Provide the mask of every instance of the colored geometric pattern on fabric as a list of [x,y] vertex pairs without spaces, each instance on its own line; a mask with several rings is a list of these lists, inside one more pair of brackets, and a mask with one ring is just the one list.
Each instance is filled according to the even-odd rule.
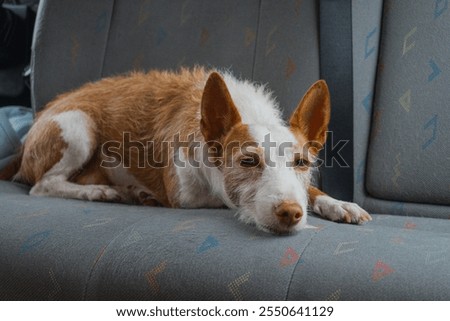
[[[294,109],[310,85],[319,78],[317,14],[317,2],[312,0],[304,1],[293,0],[280,3],[260,0],[201,1],[181,0],[162,5],[158,1],[136,0],[131,6],[128,0],[100,0],[93,3],[88,0],[64,3],[60,1],[47,0],[42,2],[35,35],[33,63],[33,107],[38,111],[56,95],[79,86],[86,82],[133,70],[166,69],[174,70],[182,66],[201,65],[231,70],[236,76],[270,84],[270,89],[274,90],[287,118]],[[84,8],[90,8],[81,15],[71,14]],[[47,18],[60,16],[65,19]],[[67,29],[70,34],[59,32]],[[54,52],[60,53],[55,57]]]
[[334,223],[311,215],[308,222],[316,229],[307,229],[290,236],[278,237],[259,231],[238,221],[231,210],[178,210],[58,199],[34,198],[26,195],[27,189],[10,183],[0,182],[1,221],[0,268],[0,299],[24,299],[28,298],[55,299],[196,300],[291,300],[436,299],[450,299],[450,220],[443,220],[383,215],[375,215],[371,224],[360,226]]
[[440,59],[449,55],[445,32],[450,28],[445,1],[420,1],[412,7],[407,1],[390,1],[375,0],[352,2],[354,98],[354,200],[372,212],[402,215],[448,218],[450,197],[448,182],[448,134],[448,123],[440,122],[447,117],[447,90],[443,88],[449,77]]
[[370,194],[379,198],[410,202],[450,205],[450,120],[449,105],[450,97],[448,87],[450,77],[448,61],[450,57],[450,48],[448,44],[448,35],[450,31],[450,11],[445,1],[419,1],[412,6],[409,0],[385,1],[384,8],[380,55],[378,64],[384,68],[378,70],[373,113],[377,115],[373,120],[368,159],[367,181],[366,186]]

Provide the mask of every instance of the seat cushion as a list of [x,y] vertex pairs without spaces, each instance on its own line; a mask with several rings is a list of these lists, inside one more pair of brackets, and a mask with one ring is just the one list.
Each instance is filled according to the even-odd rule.
[[288,299],[295,300],[448,300],[450,296],[450,220],[414,217],[406,217],[387,215],[372,215],[373,221],[363,226],[355,226],[340,224],[325,223],[323,231],[317,234],[302,255],[303,260],[298,266],[293,276]]
[[354,100],[354,181],[354,200],[371,212],[422,217],[448,218],[450,211],[448,205],[448,170],[444,170],[448,162],[448,156],[445,130],[448,126],[446,120],[448,113],[444,112],[447,100],[441,100],[448,93],[444,88],[449,76],[442,72],[433,72],[434,65],[429,63],[432,58],[443,71],[442,66],[437,59],[448,54],[448,48],[442,45],[445,41],[439,42],[448,28],[446,1],[437,1],[430,3],[423,1],[412,7],[408,1],[363,0],[352,3],[353,48]]
[[450,129],[450,114],[448,110],[450,74],[443,71],[450,52],[450,48],[446,44],[450,28],[449,12],[446,8],[446,1],[438,1],[432,2],[420,1],[412,7],[408,0],[391,1],[383,17],[383,30],[381,41],[379,65],[384,67],[378,71],[373,114],[373,118],[366,174],[367,179],[366,186],[369,194],[378,198],[408,202],[450,205],[449,181],[450,143],[448,133]]
[[308,222],[317,228],[303,230],[290,236],[277,236],[261,232],[238,221],[231,210],[181,210],[34,197],[28,196],[26,188],[6,182],[0,182],[0,285],[0,299],[141,300],[314,300],[340,299],[345,300],[450,300],[450,220],[373,215],[374,221],[362,226],[333,223],[311,215]]

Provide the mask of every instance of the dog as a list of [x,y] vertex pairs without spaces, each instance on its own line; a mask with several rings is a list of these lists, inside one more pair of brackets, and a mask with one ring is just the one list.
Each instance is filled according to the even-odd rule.
[[265,231],[282,234],[296,231],[306,226],[308,204],[315,213],[330,220],[358,224],[371,220],[370,215],[356,204],[337,200],[327,195],[311,184],[312,167],[325,140],[330,116],[330,98],[327,83],[321,79],[312,85],[301,100],[287,124],[282,120],[278,104],[265,86],[235,78],[231,73],[196,67],[190,69],[182,68],[176,72],[152,70],[146,73],[138,72],[107,78],[87,84],[78,89],[61,95],[47,105],[37,116],[17,159],[2,171],[0,178],[11,179],[31,185],[30,195],[127,203],[178,208],[233,208],[241,220]]

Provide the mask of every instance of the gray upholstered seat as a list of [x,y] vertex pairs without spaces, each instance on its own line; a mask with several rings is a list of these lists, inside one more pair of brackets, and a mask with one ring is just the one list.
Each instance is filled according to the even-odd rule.
[[1,244],[1,294],[3,299],[42,299],[199,300],[333,300],[448,299],[449,247],[450,234],[448,221],[403,216],[375,215],[372,222],[364,226],[338,224],[310,216],[309,223],[317,227],[291,236],[277,237],[256,230],[237,221],[230,210],[178,210],[29,197],[25,188],[2,182],[0,186],[0,203],[7,205],[2,207]]
[[[418,1],[416,10],[411,9],[406,0],[388,1],[369,1],[351,2],[353,33],[353,135],[352,144],[347,144],[353,154],[350,182],[354,199],[372,213],[374,220],[362,226],[333,223],[311,215],[308,222],[317,228],[282,237],[263,233],[238,221],[231,210],[182,210],[30,197],[26,186],[0,181],[0,299],[44,299],[259,300],[450,300],[450,212],[448,192],[448,110],[449,92],[440,88],[450,83],[443,62],[450,49],[438,41],[430,43],[428,38],[443,39],[450,29],[447,8],[428,1]],[[269,84],[288,116],[308,86],[322,74],[319,62],[319,9],[316,1],[271,1],[267,0],[229,1],[76,1],[42,0],[38,16],[33,49],[33,104],[37,111],[57,94],[91,80],[137,68],[176,68],[180,65],[204,64],[233,70],[235,74]],[[331,195],[341,194],[339,181],[333,181],[333,175],[339,168],[324,170],[323,188]],[[340,113],[340,100],[333,100],[334,113]],[[334,73],[328,83],[339,82],[340,73]],[[413,170],[425,161],[424,170]]]

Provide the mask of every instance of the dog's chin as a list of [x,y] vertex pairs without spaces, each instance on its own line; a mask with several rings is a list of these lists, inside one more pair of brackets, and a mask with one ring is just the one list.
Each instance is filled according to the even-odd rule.
[[264,232],[276,235],[289,235],[297,233],[305,225],[303,219],[299,224],[288,226],[280,224],[275,220],[264,220],[259,217],[255,217],[254,213],[256,213],[256,209],[243,208],[239,208],[237,214],[240,220],[247,224],[254,225],[260,230]]
[[277,224],[268,225],[264,224],[256,224],[256,227],[260,230],[271,234],[278,235],[290,235],[295,234],[300,230],[300,226],[284,226]]

